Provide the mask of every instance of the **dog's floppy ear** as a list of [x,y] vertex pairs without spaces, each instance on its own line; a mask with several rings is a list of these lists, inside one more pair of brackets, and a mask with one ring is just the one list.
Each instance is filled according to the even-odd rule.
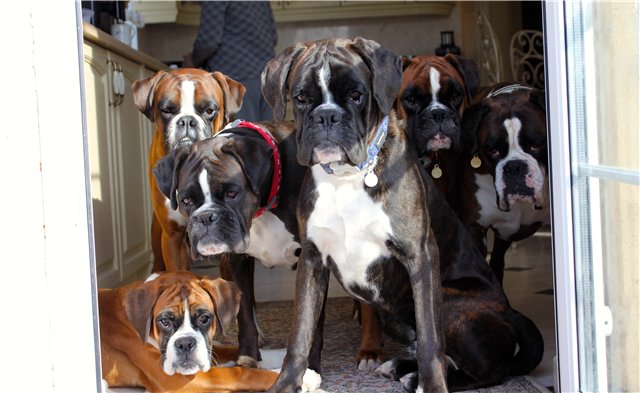
[[404,72],[409,66],[412,62],[412,58],[408,56],[403,56],[401,57],[402,65],[402,71]]
[[360,37],[356,37],[349,46],[353,50],[358,53],[370,70],[372,75],[373,95],[382,113],[386,115],[389,114],[397,97],[402,81],[402,63],[401,58],[390,50],[379,45],[377,42]]
[[545,93],[542,91],[538,89],[532,88],[529,93],[529,101],[535,106],[541,110],[546,113],[547,112],[546,107]]
[[261,75],[262,89],[263,96],[272,108],[275,120],[283,120],[285,116],[288,90],[288,80],[290,71],[293,65],[303,51],[308,48],[302,42],[287,48],[267,63]]
[[164,288],[156,280],[144,283],[130,291],[124,300],[124,307],[127,317],[131,324],[138,334],[143,342],[146,343],[148,339],[153,316],[152,314],[153,308],[160,294]]
[[270,184],[271,178],[267,178],[270,166],[264,164],[265,157],[271,161],[273,156],[273,149],[261,140],[256,138],[237,136],[232,136],[227,139],[225,144],[221,146],[221,151],[234,157],[240,165],[244,174],[248,180],[251,189],[256,195],[260,196],[262,190],[266,183]]
[[231,78],[220,72],[216,71],[210,74],[216,80],[222,89],[224,96],[225,113],[224,114],[225,123],[227,123],[231,117],[237,113],[241,108],[244,96],[246,91],[245,86]]
[[132,86],[134,102],[139,111],[152,121],[154,120],[154,104],[153,100],[157,83],[169,74],[161,70],[154,75],[146,78],[134,81]]
[[480,82],[480,78],[478,66],[476,62],[470,59],[460,56],[452,54],[446,54],[445,58],[457,71],[463,78],[467,91],[467,105],[471,102],[473,98],[478,91]]
[[175,211],[177,207],[177,200],[176,191],[178,184],[178,175],[189,153],[189,147],[182,147],[172,151],[159,160],[153,168],[153,172],[158,188],[164,196],[170,199],[171,207]]
[[463,144],[467,153],[476,154],[478,147],[478,138],[477,136],[479,127],[485,114],[489,111],[489,107],[482,102],[479,102],[466,109],[463,114],[461,125]]
[[200,281],[200,285],[208,292],[214,304],[214,311],[217,320],[219,331],[225,337],[225,331],[228,326],[237,316],[240,304],[241,292],[238,288],[235,283],[218,278],[213,280],[205,278]]

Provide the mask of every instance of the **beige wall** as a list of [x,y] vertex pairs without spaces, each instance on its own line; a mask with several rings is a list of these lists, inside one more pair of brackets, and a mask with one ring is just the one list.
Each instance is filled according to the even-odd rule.
[[[595,70],[596,104],[598,136],[598,164],[622,168],[627,170],[640,171],[640,119],[639,62],[638,3],[624,2],[594,2],[592,15]],[[613,332],[607,341],[609,391],[640,392],[640,374],[637,369],[640,362],[640,268],[640,187],[607,180],[600,180],[602,228],[592,228],[594,232],[601,231],[603,252],[605,295],[605,304],[611,308],[613,316]]]

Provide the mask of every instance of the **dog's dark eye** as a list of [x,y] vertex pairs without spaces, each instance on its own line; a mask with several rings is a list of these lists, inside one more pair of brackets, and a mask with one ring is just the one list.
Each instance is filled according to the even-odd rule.
[[189,206],[193,204],[193,202],[192,198],[188,197],[186,197],[182,199],[182,203],[187,206]]
[[171,320],[168,318],[162,318],[158,320],[159,325],[164,328],[167,328],[171,326]]
[[306,102],[306,96],[303,93],[296,95],[294,98],[299,105],[304,105]]
[[217,113],[217,110],[214,108],[208,108],[204,110],[204,114],[207,116],[212,117]]
[[174,107],[168,106],[162,106],[164,107],[160,107],[160,110],[163,115],[171,115],[175,114],[176,111]]
[[199,316],[196,321],[197,325],[202,326],[207,326],[211,322],[211,318],[210,315],[204,314],[200,316]]
[[530,153],[535,154],[540,153],[541,149],[542,150],[541,146],[536,145],[532,145],[528,147],[530,148],[529,149]]
[[453,105],[457,105],[459,104],[461,100],[461,96],[458,94],[456,94],[454,93],[451,98],[451,101]]
[[237,192],[235,191],[230,191],[232,190],[225,192],[225,197],[228,199],[235,199],[237,196]]
[[413,105],[415,102],[415,98],[411,95],[409,95],[405,97],[405,102],[410,105]]
[[500,151],[497,149],[495,148],[493,148],[489,150],[489,155],[494,159],[498,159],[501,155]]
[[360,103],[361,99],[361,98],[363,94],[357,91],[352,91],[349,95],[349,100],[350,100],[356,103]]

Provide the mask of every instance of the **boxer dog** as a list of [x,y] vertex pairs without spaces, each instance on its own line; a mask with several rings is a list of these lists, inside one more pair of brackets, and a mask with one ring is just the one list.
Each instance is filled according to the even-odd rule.
[[187,146],[198,140],[211,136],[221,129],[240,108],[245,90],[244,86],[218,71],[212,73],[197,69],[186,68],[169,71],[159,71],[153,76],[135,81],[133,85],[133,94],[136,107],[156,125],[149,154],[149,172],[153,211],[151,234],[154,259],[153,271],[173,270],[187,270],[189,266],[188,253],[184,242],[186,222],[182,216],[173,212],[169,207],[169,200],[159,191],[151,171],[158,160],[179,146]]
[[170,201],[170,208],[178,211],[186,221],[191,258],[195,260],[212,255],[223,255],[223,276],[231,278],[240,288],[243,294],[239,314],[239,330],[240,356],[237,363],[254,367],[260,359],[258,344],[258,332],[253,312],[254,287],[253,282],[254,257],[258,259],[267,267],[282,266],[292,268],[298,260],[300,248],[295,208],[301,183],[307,169],[297,163],[293,123],[287,122],[265,122],[258,125],[246,122],[235,122],[215,137],[196,142],[190,148],[174,150],[157,163],[153,171],[159,189]]
[[456,168],[462,148],[460,124],[463,112],[470,104],[479,87],[479,75],[476,63],[460,56],[448,54],[444,57],[436,56],[418,56],[411,58],[403,58],[403,81],[397,102],[398,116],[405,119],[407,134],[417,150],[423,166],[432,177],[436,185],[445,195],[450,204],[455,200],[457,179]]
[[303,182],[297,208],[302,251],[297,270],[294,319],[281,374],[269,392],[296,392],[300,385],[323,306],[331,271],[350,296],[376,307],[385,331],[392,336],[415,346],[419,379],[417,391],[447,391],[445,366],[438,251],[430,225],[430,216],[426,206],[426,191],[416,153],[409,145],[403,130],[399,129],[392,107],[400,87],[402,75],[400,58],[374,41],[357,39],[329,39],[297,44],[286,49],[268,63],[262,75],[263,94],[272,107],[275,119],[283,119],[289,95],[297,130],[298,162],[310,168]]
[[[447,382],[451,391],[471,390],[498,385],[509,375],[526,375],[540,363],[544,350],[544,342],[536,325],[528,318],[511,307],[504,291],[467,230],[437,188],[431,185],[432,181],[429,175],[425,172],[431,216],[432,227],[440,252],[440,267],[443,292],[443,326],[446,343],[446,353],[450,361]],[[410,391],[416,386],[416,364],[414,359],[393,359],[381,365],[376,371],[383,376],[402,381],[405,390]]]
[[[214,345],[214,340],[235,317],[238,309],[240,293],[235,284],[219,279],[209,279],[186,272],[153,273],[146,281],[140,281],[114,289],[100,289],[98,293],[102,365],[102,377],[109,387],[142,387],[151,392],[192,392],[265,391],[275,380],[278,372],[244,367],[216,367],[221,363],[235,358],[238,349]],[[312,390],[319,386],[319,376],[311,371],[305,374],[303,389]]]
[[[491,228],[496,236],[491,256],[490,265],[499,281],[503,280],[505,254],[512,241],[522,240],[536,232],[540,226],[550,223],[548,191],[548,167],[545,95],[539,90],[517,84],[506,84],[502,83],[483,89],[474,100],[474,105],[465,111],[463,119],[463,131],[469,142],[464,168],[460,215],[474,237],[481,251],[486,255],[486,231]],[[482,163],[477,169],[466,163],[475,158]]]

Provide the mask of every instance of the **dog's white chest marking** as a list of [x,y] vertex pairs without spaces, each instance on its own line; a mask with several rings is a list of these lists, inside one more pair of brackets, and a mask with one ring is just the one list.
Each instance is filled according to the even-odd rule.
[[340,278],[345,289],[349,292],[349,286],[353,284],[376,291],[370,284],[367,278],[367,268],[381,256],[388,257],[390,253],[385,243],[392,234],[392,227],[388,216],[384,211],[380,202],[375,202],[365,191],[363,185],[364,172],[342,177],[326,174],[318,164],[311,169],[316,184],[317,198],[313,211],[307,222],[307,237],[315,244],[322,256],[323,264],[327,265],[327,257],[331,257],[340,273]]
[[282,221],[276,215],[266,210],[262,215],[252,221],[250,232],[250,239],[249,246],[245,253],[261,261],[266,267],[283,266],[291,267],[298,259],[295,252],[300,248],[300,244],[294,240],[293,234],[288,231]]
[[[475,181],[478,189],[475,195],[480,207],[479,218],[478,222],[484,227],[491,227],[498,232],[501,237],[508,238],[514,234],[520,229],[521,225],[529,225],[538,222],[545,224],[549,224],[549,203],[545,204],[542,210],[537,210],[533,209],[530,203],[522,201],[515,201],[510,207],[509,212],[499,210],[496,201],[496,190],[492,175],[486,174],[475,174]],[[545,181],[545,192],[548,192],[548,185]]]

